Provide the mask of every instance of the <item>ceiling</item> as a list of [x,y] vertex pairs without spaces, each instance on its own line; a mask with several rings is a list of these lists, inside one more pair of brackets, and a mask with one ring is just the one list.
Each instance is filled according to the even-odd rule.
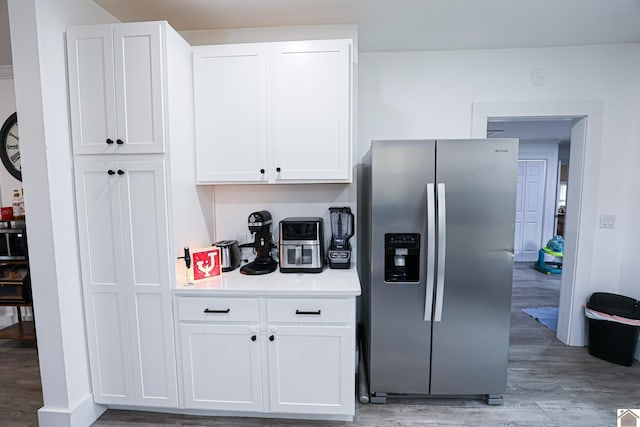
[[94,0],[121,21],[166,20],[178,31],[192,30],[268,27],[272,26],[358,24],[359,50],[364,51],[399,51],[561,46],[610,43],[640,42],[640,0],[538,0],[534,1],[512,0],[224,0]]
[[572,119],[541,119],[530,118],[526,119],[517,119],[489,120],[487,127],[487,136],[491,137],[506,138],[518,138],[528,140],[556,140],[560,142],[569,142],[571,138],[572,123]]
[[[538,47],[640,42],[640,0],[539,0],[533,1],[495,0],[167,0],[94,0],[101,6],[123,22],[151,20],[167,20],[177,31],[192,30],[270,27],[276,26],[358,24],[359,51],[396,51]],[[0,66],[12,64],[6,7],[7,0],[0,0]]]
[[7,6],[7,0],[0,0],[0,66],[6,65],[10,65],[12,63],[10,42],[9,25],[8,13]]

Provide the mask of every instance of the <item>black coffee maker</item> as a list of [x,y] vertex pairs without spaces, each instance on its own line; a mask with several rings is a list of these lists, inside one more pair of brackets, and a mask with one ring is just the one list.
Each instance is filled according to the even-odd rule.
[[331,228],[332,235],[329,247],[328,256],[328,261],[330,269],[346,269],[350,268],[351,258],[351,246],[348,240],[354,235],[354,216],[349,207],[329,207],[330,214]]
[[272,217],[269,211],[261,210],[250,214],[248,218],[248,226],[249,230],[254,236],[254,242],[240,245],[241,248],[248,247],[254,248],[256,255],[256,259],[240,268],[240,273],[248,275],[260,275],[270,273],[276,270],[278,263],[271,257],[271,252],[275,245],[270,229],[272,222]]

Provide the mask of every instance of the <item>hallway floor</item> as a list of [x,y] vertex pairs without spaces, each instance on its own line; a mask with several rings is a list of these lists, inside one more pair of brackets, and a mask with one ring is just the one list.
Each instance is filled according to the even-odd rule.
[[[208,426],[459,426],[616,426],[616,408],[640,408],[640,361],[629,367],[622,367],[590,356],[586,348],[568,347],[556,339],[553,332],[521,311],[521,308],[557,305],[559,290],[559,276],[547,276],[532,269],[530,264],[517,264],[514,273],[508,380],[504,406],[489,406],[480,400],[462,399],[389,399],[386,405],[356,404],[356,416],[354,422],[332,422],[250,418],[202,417],[133,411],[109,410],[93,425],[97,427]],[[36,410],[42,405],[35,346],[28,344],[8,341],[0,344],[1,369],[0,377],[4,386],[0,388],[0,425],[15,426],[37,426]]]

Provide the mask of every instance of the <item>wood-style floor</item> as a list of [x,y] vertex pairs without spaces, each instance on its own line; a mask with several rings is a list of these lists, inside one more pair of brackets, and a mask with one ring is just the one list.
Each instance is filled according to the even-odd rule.
[[[512,311],[508,384],[504,406],[489,406],[479,400],[457,399],[389,399],[386,405],[356,404],[356,418],[353,423],[245,418],[199,417],[146,412],[109,410],[93,425],[102,427],[203,426],[438,426],[615,426],[617,408],[640,408],[640,361],[629,367],[622,367],[590,356],[585,348],[567,347],[557,340],[553,332],[522,312],[520,308],[558,305],[559,277],[546,276],[530,268],[530,264],[518,264],[515,269]],[[35,347],[31,344],[17,341],[0,342],[0,426],[37,426],[36,410],[42,405],[38,366]]]

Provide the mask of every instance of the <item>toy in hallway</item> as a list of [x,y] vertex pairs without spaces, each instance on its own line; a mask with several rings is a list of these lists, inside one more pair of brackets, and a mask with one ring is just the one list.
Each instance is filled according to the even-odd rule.
[[[561,274],[562,270],[562,261],[564,250],[564,241],[562,236],[555,236],[547,242],[547,245],[539,250],[539,257],[534,266],[535,269],[549,275],[554,274]],[[551,262],[545,261],[545,255],[549,255],[561,260]]]

